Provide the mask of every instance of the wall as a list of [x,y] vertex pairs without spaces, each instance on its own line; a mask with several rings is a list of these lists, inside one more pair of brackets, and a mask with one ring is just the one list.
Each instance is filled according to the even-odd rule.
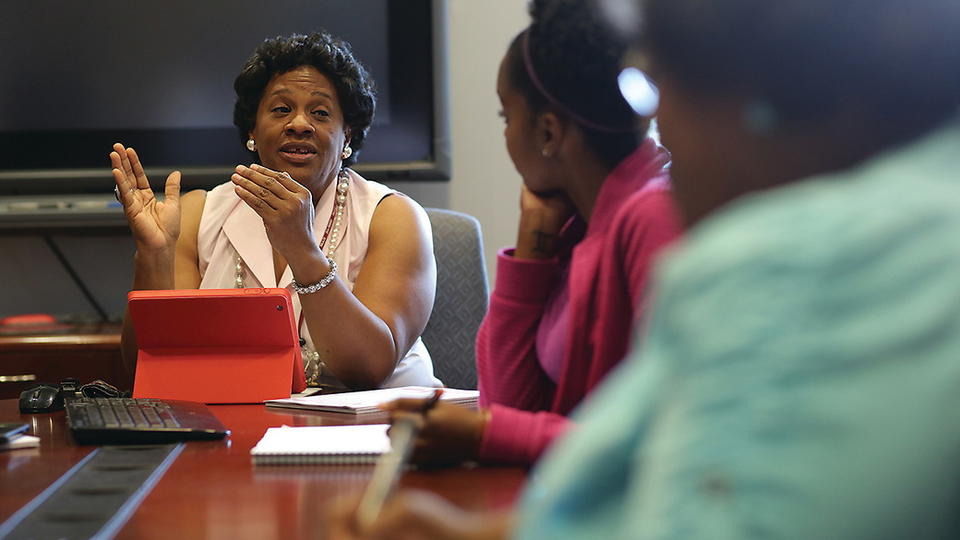
[[495,91],[496,78],[501,58],[513,37],[529,23],[524,0],[449,0],[448,12],[452,162],[453,168],[451,182],[439,185],[428,181],[392,184],[427,206],[448,208],[475,216],[482,226],[489,281],[493,284],[496,252],[501,248],[514,243],[519,212],[519,189],[521,181],[508,156],[502,135],[503,123],[497,114],[500,104]]
[[451,107],[452,111],[453,170],[450,186],[450,208],[473,215],[479,219],[483,228],[485,249],[491,285],[494,277],[495,254],[502,247],[514,244],[519,213],[519,191],[521,180],[507,154],[503,138],[503,121],[496,115],[501,106],[494,90],[500,61],[512,38],[529,23],[525,0],[450,0]]

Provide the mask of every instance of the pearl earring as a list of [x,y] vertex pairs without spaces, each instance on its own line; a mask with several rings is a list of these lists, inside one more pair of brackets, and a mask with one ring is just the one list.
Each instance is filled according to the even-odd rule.
[[345,160],[349,158],[352,154],[353,150],[350,146],[346,146],[342,152],[341,154],[341,158]]
[[246,147],[250,152],[254,152],[258,149],[257,148],[255,141],[251,138],[246,142]]

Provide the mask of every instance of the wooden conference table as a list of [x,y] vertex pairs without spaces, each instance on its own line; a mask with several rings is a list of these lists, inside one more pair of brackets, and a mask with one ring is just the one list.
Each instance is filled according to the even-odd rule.
[[[383,417],[359,422],[352,416],[284,409],[269,409],[261,405],[222,405],[209,407],[233,433],[223,441],[190,441],[119,533],[117,538],[315,538],[320,534],[325,507],[336,499],[360,492],[369,480],[372,466],[295,466],[253,467],[249,452],[268,427],[286,425],[326,425],[383,422]],[[32,434],[42,437],[40,448],[0,452],[0,523],[8,518],[96,447],[75,445],[65,424],[63,412],[21,416],[15,399],[0,400],[0,422],[18,421],[32,424]],[[400,485],[436,492],[460,507],[471,509],[494,509],[511,505],[527,475],[523,468],[481,468],[407,472]]]

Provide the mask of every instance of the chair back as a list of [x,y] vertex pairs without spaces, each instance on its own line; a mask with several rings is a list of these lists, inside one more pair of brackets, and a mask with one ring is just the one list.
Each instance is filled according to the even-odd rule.
[[432,226],[434,249],[437,266],[437,286],[434,306],[422,338],[432,358],[435,375],[447,386],[452,388],[475,389],[477,385],[475,354],[475,343],[478,328],[486,312],[488,304],[488,288],[480,225],[476,218],[463,213],[442,209],[426,208]]

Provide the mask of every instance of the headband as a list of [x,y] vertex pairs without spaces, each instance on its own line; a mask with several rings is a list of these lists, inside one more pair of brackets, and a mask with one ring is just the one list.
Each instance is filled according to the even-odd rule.
[[609,133],[626,133],[639,130],[637,126],[623,127],[611,127],[598,124],[588,119],[577,113],[554,97],[544,86],[538,76],[533,66],[529,42],[530,29],[528,28],[524,33],[522,47],[523,58],[526,71],[536,89],[546,98],[548,102],[568,116],[572,118],[576,123],[594,130]]

